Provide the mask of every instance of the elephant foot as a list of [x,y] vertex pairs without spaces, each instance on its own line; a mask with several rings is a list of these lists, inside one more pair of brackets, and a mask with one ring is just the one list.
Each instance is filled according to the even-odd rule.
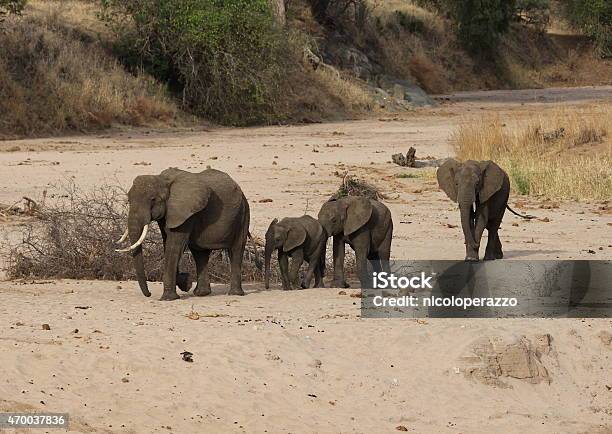
[[339,288],[350,288],[350,285],[344,280],[340,282],[336,281],[334,281],[333,286]]
[[196,287],[196,288],[194,291],[194,295],[199,297],[206,296],[210,295],[212,292],[210,287],[204,288]]
[[503,252],[500,251],[495,254],[495,259],[503,259],[504,255],[503,256]]
[[497,259],[495,255],[490,253],[486,253],[483,259],[484,261],[488,261]]
[[465,258],[465,262],[479,262],[479,258],[476,256],[477,257],[467,256]]
[[231,288],[228,293],[228,295],[244,296],[245,294],[242,288]]
[[174,291],[172,292],[164,292],[161,297],[160,300],[161,301],[171,301],[175,300],[180,299],[179,295]]
[[181,291],[186,292],[188,292],[191,288],[193,281],[192,281],[190,273],[178,273],[177,278],[177,285]]

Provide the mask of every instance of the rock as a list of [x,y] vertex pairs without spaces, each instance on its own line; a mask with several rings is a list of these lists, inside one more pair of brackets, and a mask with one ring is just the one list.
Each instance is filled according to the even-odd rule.
[[419,86],[406,80],[399,79],[383,74],[379,76],[378,75],[376,83],[379,87],[391,95],[401,103],[411,107],[416,107],[435,106],[436,104]]
[[356,48],[348,45],[340,41],[332,39],[329,43],[327,48],[327,52],[324,58],[325,62],[336,66],[342,69],[350,71],[353,75],[366,81],[371,81],[374,76],[382,71],[381,66],[369,60],[367,55]]
[[466,377],[491,385],[502,387],[512,387],[500,379],[506,377],[513,378],[536,384],[544,381],[550,383],[551,379],[548,371],[541,360],[542,356],[548,355],[552,349],[551,345],[552,339],[549,334],[535,336],[534,342],[523,335],[514,342],[508,343],[498,337],[480,339],[473,344],[470,354],[461,359],[468,366],[463,370]]
[[42,330],[47,330],[47,331],[51,330],[50,325],[45,323],[46,324],[42,324]]

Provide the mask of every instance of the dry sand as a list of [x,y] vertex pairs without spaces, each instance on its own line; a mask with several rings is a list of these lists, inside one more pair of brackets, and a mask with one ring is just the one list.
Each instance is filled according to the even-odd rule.
[[[359,318],[359,300],[336,289],[313,289],[291,292],[265,291],[262,284],[246,284],[247,297],[226,296],[226,285],[215,285],[213,297],[197,298],[182,294],[182,300],[165,304],[154,299],[161,294],[160,284],[151,284],[153,299],[143,298],[135,282],[0,282],[0,412],[25,410],[70,412],[73,432],[292,432],[395,432],[400,426],[417,433],[482,433],[499,432],[612,433],[611,321],[606,319],[489,320],[375,320]],[[551,110],[561,105],[610,104],[610,88],[594,91],[569,90],[567,99],[556,89],[552,99],[527,96],[467,98],[458,103],[402,116],[383,115],[378,119],[301,126],[185,131],[115,131],[109,134],[0,142],[1,166],[0,203],[13,203],[23,196],[39,198],[43,190],[71,181],[86,189],[105,182],[129,185],[135,174],[158,173],[169,165],[195,171],[210,166],[229,172],[240,184],[251,203],[251,231],[261,235],[272,218],[317,213],[322,202],[338,187],[338,174],[347,170],[378,185],[388,196],[395,223],[392,257],[410,259],[462,259],[464,252],[461,230],[456,209],[438,189],[432,175],[400,179],[398,173],[423,173],[427,169],[405,169],[389,164],[390,154],[416,146],[418,156],[446,157],[453,154],[448,138],[459,121],[495,112],[509,119],[525,119],[542,110]],[[544,220],[525,222],[508,214],[500,234],[508,259],[612,259],[611,215],[598,203],[562,203],[551,209],[538,200],[511,197],[511,204]],[[533,342],[546,333],[552,337],[551,350],[538,360],[549,376],[540,382],[502,377],[499,382],[486,382],[473,373],[479,359],[471,351],[483,338],[498,338],[509,344],[523,334]],[[1,224],[2,233],[14,238],[19,219]],[[193,364],[181,360],[182,351],[193,352]]]

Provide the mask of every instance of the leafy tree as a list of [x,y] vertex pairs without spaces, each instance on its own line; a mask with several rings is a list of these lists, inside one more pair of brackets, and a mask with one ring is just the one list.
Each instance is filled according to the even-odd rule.
[[154,2],[146,0],[103,0],[103,19],[110,23],[121,36],[121,43],[116,47],[125,62],[135,67],[141,67],[168,83],[181,94],[184,102],[193,112],[223,123],[244,124],[261,121],[272,115],[275,107],[274,101],[280,93],[279,84],[282,80],[283,39],[279,33],[280,29],[275,24],[269,0],[158,0]]
[[456,23],[458,35],[464,46],[469,50],[478,54],[491,55],[496,47],[502,34],[508,30],[511,21],[515,10],[515,0],[450,0],[450,12],[452,17]]
[[596,42],[603,57],[612,57],[612,1],[608,0],[559,0],[564,17],[569,21],[569,23],[589,36]]

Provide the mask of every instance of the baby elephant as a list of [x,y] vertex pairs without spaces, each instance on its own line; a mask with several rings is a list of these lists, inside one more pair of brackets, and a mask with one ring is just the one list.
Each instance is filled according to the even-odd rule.
[[335,287],[348,287],[344,277],[344,267],[345,243],[349,244],[355,252],[357,269],[361,283],[362,288],[366,288],[369,281],[366,274],[368,260],[372,261],[375,271],[388,270],[388,266],[393,232],[393,223],[390,210],[381,202],[363,197],[349,196],[338,199],[333,199],[325,203],[318,214],[318,218],[326,233],[327,237],[333,237],[334,283]]
[[[314,274],[315,280],[315,287],[324,287],[323,279],[325,266],[326,237],[322,227],[318,221],[309,215],[294,218],[284,218],[279,222],[277,218],[272,221],[266,233],[265,256],[265,289],[269,288],[270,261],[273,250],[277,250],[283,289],[289,290],[298,288],[298,272],[304,260],[308,261],[309,267],[301,287],[308,288]],[[289,270],[288,258],[292,258],[291,267]]]
[[508,201],[510,189],[510,184],[508,176],[498,165],[491,161],[466,161],[462,163],[450,158],[437,170],[437,177],[440,188],[445,192],[450,199],[459,204],[461,219],[461,223],[465,239],[466,251],[465,261],[478,261],[481,237],[485,228],[488,232],[488,239],[484,259],[491,260],[503,258],[502,244],[499,238],[498,232]]

